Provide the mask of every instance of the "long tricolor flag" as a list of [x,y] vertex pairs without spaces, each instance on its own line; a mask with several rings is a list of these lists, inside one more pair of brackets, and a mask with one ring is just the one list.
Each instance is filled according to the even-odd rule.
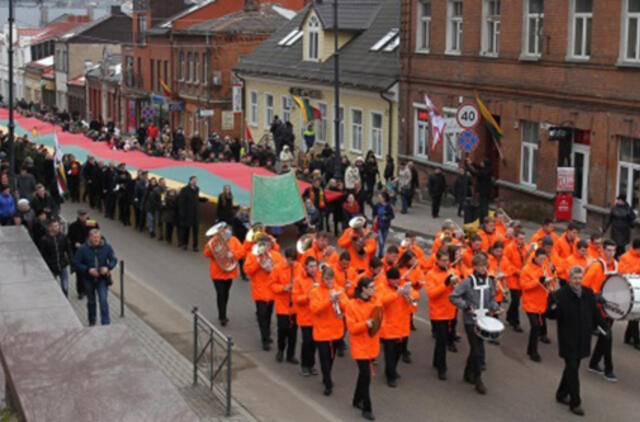
[[500,126],[496,121],[489,110],[485,105],[480,98],[478,93],[475,91],[475,99],[478,106],[480,112],[485,122],[487,128],[495,140],[499,142],[501,139],[503,132]]
[[446,122],[442,115],[427,95],[425,93],[425,102],[429,116],[432,132],[432,139],[431,150],[435,149],[442,139],[442,137],[446,127]]
[[57,133],[54,133],[54,158],[53,162],[54,166],[54,171],[56,178],[57,183],[58,191],[61,196],[65,195],[67,192],[67,181],[62,160],[63,154],[57,135]]
[[304,98],[304,99],[297,96],[291,96],[292,99],[297,105],[301,110],[304,122],[306,124],[310,121],[318,120],[322,120],[322,115],[320,111],[309,103],[308,99]]

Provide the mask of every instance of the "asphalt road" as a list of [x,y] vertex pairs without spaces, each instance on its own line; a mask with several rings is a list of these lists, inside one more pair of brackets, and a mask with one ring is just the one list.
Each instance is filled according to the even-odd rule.
[[[378,421],[461,421],[465,420],[488,421],[573,421],[581,419],[569,413],[568,408],[555,402],[554,397],[563,366],[558,354],[554,322],[550,323],[551,345],[539,345],[543,363],[533,363],[526,356],[527,333],[519,334],[509,330],[505,332],[500,346],[486,345],[488,369],[483,376],[489,392],[486,396],[479,396],[470,385],[463,383],[462,375],[468,348],[464,337],[456,354],[448,354],[449,381],[439,381],[431,365],[434,344],[427,321],[426,296],[422,293],[416,331],[411,334],[410,347],[413,353],[413,364],[399,364],[400,378],[398,388],[392,389],[385,385],[382,355],[378,360],[372,385],[372,396],[374,412]],[[212,321],[216,322],[215,291],[208,277],[208,263],[201,253],[187,252],[139,233],[94,213],[108,239],[113,245],[118,257],[125,260],[127,272],[142,280],[178,307],[187,312],[195,305]],[[361,420],[359,413],[350,406],[357,373],[356,365],[350,357],[337,358],[333,370],[335,387],[332,397],[323,397],[320,377],[302,378],[298,373],[299,367],[284,363],[279,365],[274,359],[275,353],[261,350],[249,283],[237,279],[232,287],[229,312],[230,324],[222,330],[233,337],[236,351],[260,365],[272,378],[274,384],[291,392],[291,396],[328,420]],[[584,360],[580,372],[583,404],[587,416],[580,420],[621,422],[640,420],[640,352],[621,344],[625,323],[617,323],[614,335],[614,359],[615,371],[620,379],[618,383],[609,383],[600,376],[588,372]],[[275,409],[266,419],[300,421],[306,418],[305,406],[295,408],[298,414],[278,413],[278,402],[272,402]],[[264,383],[256,400],[268,402],[272,400],[269,383]],[[76,205],[64,205],[64,214],[70,222],[75,217]],[[526,318],[522,318],[524,329],[528,330]]]

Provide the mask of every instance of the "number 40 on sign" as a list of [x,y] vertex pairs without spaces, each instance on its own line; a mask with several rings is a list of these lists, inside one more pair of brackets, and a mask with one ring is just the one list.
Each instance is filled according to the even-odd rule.
[[475,104],[467,103],[462,103],[458,108],[456,112],[456,119],[459,125],[463,128],[468,129],[472,129],[479,123],[480,117],[479,111]]

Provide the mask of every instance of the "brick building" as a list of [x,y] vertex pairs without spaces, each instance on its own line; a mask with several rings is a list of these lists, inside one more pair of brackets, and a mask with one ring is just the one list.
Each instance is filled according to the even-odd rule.
[[100,63],[89,70],[86,74],[86,92],[87,120],[101,120],[105,123],[113,122],[117,128],[119,127],[124,118],[122,106],[121,89],[121,57],[118,53],[114,55],[105,55]]
[[[617,194],[624,194],[637,211],[640,194],[640,147],[640,90],[634,88],[640,85],[640,1],[544,0],[402,0],[402,68],[400,127],[400,157],[413,159],[424,172],[439,166],[450,174],[456,170],[462,157],[456,143],[460,129],[453,114],[462,101],[472,101],[476,90],[502,128],[503,134],[500,144],[493,139],[482,123],[476,129],[482,142],[472,156],[474,160],[490,159],[500,196],[517,215],[532,216],[551,215],[558,166],[575,167],[574,221],[601,223],[600,216],[608,210]],[[424,93],[444,112],[448,124],[442,145],[431,151],[429,122],[424,112]]]

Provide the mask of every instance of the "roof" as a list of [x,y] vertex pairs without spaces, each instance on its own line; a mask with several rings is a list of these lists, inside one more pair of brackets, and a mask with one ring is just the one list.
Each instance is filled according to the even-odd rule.
[[102,80],[109,82],[119,82],[121,78],[122,68],[122,58],[120,54],[109,54],[103,61],[89,69],[85,74],[87,78],[99,78]]
[[[389,48],[396,40],[390,38],[389,43],[376,50],[371,48],[393,30],[400,27],[400,9],[396,0],[379,0],[375,2],[364,0],[370,9],[376,11],[369,19],[368,27],[358,33],[340,49],[340,81],[342,85],[362,89],[373,89],[381,91],[388,88],[400,79],[400,69],[399,48]],[[235,67],[235,71],[249,75],[301,79],[329,84],[334,80],[334,60],[331,56],[323,62],[303,61],[302,41],[297,41],[286,46],[277,44],[286,36],[299,28],[313,6],[309,5],[292,20],[271,36],[251,53],[243,57]],[[344,3],[354,3],[354,1],[340,0],[340,9]],[[324,30],[331,30],[326,26]]]
[[86,20],[82,20],[62,22],[52,23],[42,28],[40,33],[31,40],[32,44],[36,44],[55,39],[73,30],[73,29],[89,23],[88,16]]
[[170,29],[171,25],[174,21],[183,17],[202,8],[211,3],[212,3],[218,0],[205,0],[199,4],[195,4],[172,16],[164,22],[160,23],[158,26],[159,28]]
[[118,11],[119,12],[104,16],[98,19],[79,26],[59,37],[60,41],[83,43],[116,43],[131,42],[132,36],[132,18]]
[[176,30],[174,34],[202,34],[223,33],[228,34],[249,33],[258,34],[273,33],[289,21],[280,11],[285,9],[277,10],[270,4],[261,4],[259,10],[253,11],[240,11],[225,15],[221,17],[190,26],[180,30]]
[[[347,31],[360,31],[369,28],[380,7],[380,0],[340,0],[338,4],[338,25],[340,30]],[[315,9],[322,24],[325,29],[334,28],[334,18],[333,1],[327,1],[315,5]],[[399,9],[399,5],[395,6]]]
[[80,75],[70,80],[67,84],[70,85],[80,86],[84,86],[86,80],[84,75]]
[[29,69],[30,71],[38,73],[42,72],[43,73],[51,69],[53,69],[54,65],[54,56],[52,55],[43,58],[39,60],[30,62],[24,66],[25,69]]

